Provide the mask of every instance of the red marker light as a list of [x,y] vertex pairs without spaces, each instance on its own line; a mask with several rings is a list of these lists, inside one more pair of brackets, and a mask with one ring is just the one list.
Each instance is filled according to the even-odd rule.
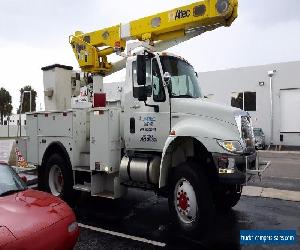
[[173,136],[177,135],[176,134],[176,133],[173,129],[172,132],[171,130],[169,134]]

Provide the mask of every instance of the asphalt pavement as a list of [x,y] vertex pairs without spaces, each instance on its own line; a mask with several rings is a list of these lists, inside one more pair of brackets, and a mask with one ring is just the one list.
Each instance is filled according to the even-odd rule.
[[274,188],[283,190],[287,190],[300,191],[300,151],[285,152],[271,151],[260,151],[260,156],[261,160],[267,161],[271,161],[271,166],[263,173],[262,183],[257,180],[254,182],[250,182],[249,185],[254,186],[258,186],[270,188]]
[[[81,228],[81,234],[75,249],[156,249],[160,248],[173,249],[299,249],[300,229],[300,203],[267,198],[249,197],[243,196],[237,206],[228,212],[218,212],[215,219],[212,223],[212,228],[204,234],[193,237],[187,237],[175,229],[172,223],[168,209],[167,199],[155,196],[155,194],[149,191],[147,192],[139,190],[130,190],[127,196],[119,200],[113,201],[112,200],[96,199],[85,197],[76,211],[79,222],[86,226],[92,226],[92,229]],[[254,246],[240,245],[239,241],[240,229],[264,229],[269,230],[292,229],[296,229],[298,236],[298,244],[280,247],[281,246]],[[146,240],[151,243],[144,243]],[[144,242],[140,241],[144,238]]]

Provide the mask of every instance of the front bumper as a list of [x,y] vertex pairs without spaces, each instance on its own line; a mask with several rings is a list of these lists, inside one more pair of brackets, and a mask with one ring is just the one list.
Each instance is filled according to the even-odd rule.
[[257,154],[256,152],[250,155],[236,155],[228,154],[212,153],[213,157],[214,163],[217,169],[219,183],[224,184],[245,184],[247,180],[247,169],[255,169],[256,163]]

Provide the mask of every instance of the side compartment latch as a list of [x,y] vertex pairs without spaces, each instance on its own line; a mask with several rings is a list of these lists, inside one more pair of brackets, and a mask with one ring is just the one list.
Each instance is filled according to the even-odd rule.
[[131,117],[130,120],[130,131],[131,135],[133,133],[135,133],[135,118]]

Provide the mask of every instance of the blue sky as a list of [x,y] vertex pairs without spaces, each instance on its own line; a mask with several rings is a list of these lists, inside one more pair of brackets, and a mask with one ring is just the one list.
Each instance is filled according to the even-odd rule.
[[[186,0],[179,1],[173,0],[114,1],[92,0],[79,1],[63,0],[0,0],[0,53],[1,57],[0,64],[0,86],[8,89],[13,97],[13,103],[15,110],[19,100],[18,90],[26,84],[31,84],[38,92],[37,108],[43,101],[43,83],[41,67],[55,63],[67,64],[79,68],[68,43],[68,36],[79,30],[88,32],[120,23],[125,23],[134,19],[194,2]],[[300,60],[300,1],[296,0],[281,1],[277,0],[239,0],[239,17],[230,28],[222,28],[209,32],[169,50],[182,56],[192,63],[197,71],[207,71],[237,67]],[[119,74],[105,81],[111,81],[123,79],[123,75]]]

